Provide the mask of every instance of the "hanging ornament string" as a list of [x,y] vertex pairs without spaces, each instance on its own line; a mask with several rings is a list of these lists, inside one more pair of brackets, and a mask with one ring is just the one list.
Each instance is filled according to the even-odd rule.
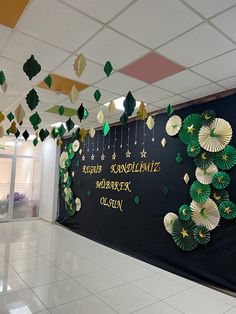
[[90,136],[87,136],[87,143],[88,141],[87,146],[87,151],[89,154],[90,148]]
[[99,137],[100,131],[98,131],[97,134],[97,149],[95,150],[99,151]]
[[143,124],[143,139],[142,146],[143,148],[141,152],[140,151],[141,158],[146,158],[147,152],[145,150],[145,146],[146,130],[146,123],[144,119]]
[[84,141],[83,146],[83,150],[82,161],[85,161],[85,157],[84,153],[86,150],[85,151],[86,147],[86,141]]
[[92,153],[94,153],[94,138],[96,137],[93,137],[92,140]]
[[130,147],[130,122],[128,125],[128,132],[127,145],[126,158],[130,158],[131,157],[131,153],[129,149]]
[[156,141],[155,140],[155,120],[156,116],[153,116],[154,124],[154,126],[152,130],[152,142]]
[[137,145],[137,138],[138,126],[138,122],[136,119],[135,132],[135,139],[134,144]]
[[124,147],[123,146],[123,125],[121,126],[121,130],[120,143],[120,148]]
[[108,144],[107,148],[110,149],[110,144],[111,136],[111,132],[109,132],[108,137]]
[[104,149],[105,137],[106,136],[103,136],[102,149],[102,151],[101,160],[105,160],[105,156],[104,151],[105,147]]
[[116,151],[115,153],[116,149],[116,140],[117,142],[116,134],[116,126],[114,130],[114,134],[113,149],[112,160],[116,160]]

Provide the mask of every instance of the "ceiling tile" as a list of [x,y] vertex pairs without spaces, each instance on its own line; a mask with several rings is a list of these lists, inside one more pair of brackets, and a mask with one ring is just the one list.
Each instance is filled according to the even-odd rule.
[[112,22],[111,26],[132,38],[146,45],[151,48],[155,48],[181,34],[202,21],[199,17],[179,1],[167,0],[152,0],[146,1],[140,0],[136,2]]
[[0,109],[1,111],[5,110],[16,101],[20,97],[18,96],[13,96],[5,94],[0,94]]
[[59,94],[55,92],[50,90],[46,90],[41,88],[36,88],[36,90],[40,100],[41,101],[55,105],[56,104],[67,98],[67,96],[63,94]]
[[66,50],[73,51],[81,45],[100,29],[101,24],[87,17],[64,4],[54,0],[42,0],[40,1],[33,1],[18,23],[16,29],[20,30],[37,38],[53,44]]
[[223,87],[217,86],[219,85],[212,83],[214,84],[209,84],[209,85],[198,88],[191,91],[186,92],[180,95],[187,98],[191,100],[192,100],[206,96],[219,92],[223,91],[224,89]]
[[[79,107],[82,102],[84,106],[84,107],[88,109],[89,111],[94,108],[100,105],[94,101],[93,103],[93,101],[89,101],[84,99],[81,99],[81,95],[79,93],[79,100],[77,104],[75,105],[76,104],[71,104],[71,103],[68,97],[60,102],[56,104],[61,105],[62,105],[66,107],[75,108],[73,109],[78,109],[78,107]],[[82,96],[83,98],[83,95]]]
[[188,101],[187,99],[178,95],[175,95],[175,96],[168,98],[167,99],[155,102],[151,105],[153,105],[159,108],[166,108],[169,104],[174,105],[180,104],[185,102]]
[[74,56],[72,56],[64,62],[61,66],[56,69],[55,73],[68,78],[85,83],[90,85],[103,78],[106,76],[101,65],[99,65],[91,61],[87,60],[86,59],[87,65],[84,71],[80,77],[77,76],[74,70],[73,64],[74,64],[76,58],[75,54]]
[[234,44],[211,26],[205,23],[200,25],[194,29],[186,33],[174,40],[160,48],[157,51],[161,53],[165,56],[187,67],[206,61],[206,60],[226,52],[235,48]]
[[42,68],[48,71],[51,71],[57,66],[66,58],[69,56],[69,53],[63,51],[50,45],[44,43],[40,41],[21,33],[16,31],[14,31],[7,42],[6,46],[3,50],[2,55],[11,59],[15,60],[24,64],[29,57],[33,54],[36,60],[38,61]]
[[[26,94],[29,89],[30,89],[30,85],[19,81],[9,81],[8,79],[7,84],[8,86],[6,94],[11,95],[22,96],[20,95]],[[0,93],[3,93],[2,89],[0,89]]]
[[145,82],[151,84],[164,78],[184,70],[184,68],[171,61],[164,57],[154,52],[152,52],[134,62],[127,66],[119,70],[122,73],[130,76]]
[[95,2],[86,0],[64,0],[65,3],[67,3],[85,13],[105,23],[106,23],[128,5],[132,0],[99,0],[98,5],[99,6],[95,5]]
[[231,38],[236,42],[236,31],[235,33],[236,25],[236,7],[233,8],[217,16],[211,20],[211,22],[227,35]]
[[149,51],[145,48],[121,35],[116,32],[109,29],[105,28],[97,35],[86,44],[78,53],[82,52],[87,58],[92,60],[103,65],[110,59],[114,69],[118,69],[132,62],[142,56]]
[[91,86],[86,89],[80,92],[79,97],[80,100],[86,100],[91,102],[95,102],[94,94],[97,89],[99,89],[100,93],[101,93],[101,97],[98,103],[96,104],[103,104],[109,101],[117,98],[120,97],[120,96],[114,93],[107,91],[101,89],[96,87]]
[[4,47],[7,39],[11,32],[11,29],[5,26],[0,24],[0,49],[1,51]]
[[147,103],[152,103],[152,102],[160,100],[172,96],[172,93],[151,85],[148,85],[134,92],[133,93],[134,97],[139,101],[143,101]]
[[236,88],[236,76],[232,77],[216,82],[228,89],[235,88]]
[[154,84],[154,85],[165,89],[178,94],[201,86],[206,85],[210,83],[211,82],[207,80],[188,70],[183,71],[172,76],[162,80]]
[[122,95],[127,95],[128,91],[132,91],[145,86],[146,84],[140,81],[122,74],[120,73],[115,73],[108,78],[107,78],[97,83],[96,86],[97,86],[106,90]]
[[236,4],[236,0],[191,0],[185,0],[185,2],[192,6],[195,9],[206,17],[208,18]]
[[234,50],[223,55],[215,58],[209,61],[203,63],[192,68],[193,71],[198,73],[214,81],[222,80],[223,79],[229,77],[234,76],[236,72],[236,50]]

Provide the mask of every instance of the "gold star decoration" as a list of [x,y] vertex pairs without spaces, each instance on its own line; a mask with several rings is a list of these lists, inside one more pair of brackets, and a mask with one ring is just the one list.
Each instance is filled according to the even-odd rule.
[[192,125],[188,127],[188,131],[186,132],[193,134],[195,130],[193,123]]
[[184,238],[189,236],[187,232],[187,229],[186,231],[183,227],[181,233],[183,237]]
[[139,153],[141,154],[141,158],[146,158],[147,156],[146,157],[147,153],[144,149],[143,147],[143,150]]
[[91,160],[94,160],[95,156],[93,153],[91,156]]
[[101,160],[105,160],[105,157],[104,152],[101,156]]
[[230,214],[232,211],[233,210],[229,207],[226,207],[224,210],[225,213]]
[[86,156],[82,155],[82,161],[85,161],[85,157]]
[[130,158],[131,156],[131,151],[130,153],[129,148],[126,152],[126,158]]
[[116,154],[115,151],[112,155],[112,160],[116,160]]
[[227,161],[228,159],[228,155],[224,154],[222,157],[222,161],[223,160]]

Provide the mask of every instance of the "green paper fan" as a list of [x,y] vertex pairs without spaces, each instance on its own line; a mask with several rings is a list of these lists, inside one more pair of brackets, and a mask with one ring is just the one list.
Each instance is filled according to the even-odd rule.
[[71,159],[67,159],[65,162],[65,169],[66,169],[71,166]]
[[173,226],[172,233],[173,239],[178,247],[183,250],[186,251],[190,251],[194,249],[198,246],[198,242],[195,240],[194,235],[195,224],[190,220],[188,221],[183,221],[179,219],[178,219],[174,221]]
[[210,240],[210,231],[204,226],[197,226],[194,230],[194,237],[195,239],[198,243],[203,245],[208,243]]
[[198,141],[194,140],[195,141],[191,141],[188,145],[187,148],[187,152],[188,156],[193,158],[197,156],[200,153],[201,149],[199,144]]
[[211,196],[211,197],[215,202],[218,206],[221,202],[229,200],[229,192],[228,194],[227,190],[223,189],[220,190],[216,189],[212,189]]
[[69,215],[69,216],[73,216],[76,212],[76,205],[74,201],[74,200],[72,201],[68,204],[66,206],[67,211]]
[[190,141],[197,140],[198,138],[198,134],[201,127],[201,122],[202,118],[200,114],[192,114],[188,116],[183,120],[183,122],[182,127],[179,133],[179,137],[182,142],[189,145]]
[[223,172],[219,172],[215,174],[212,179],[212,185],[217,189],[225,189],[229,185],[231,180],[229,175],[227,173]]
[[72,179],[69,175],[67,179],[67,180],[65,184],[65,185],[67,188],[71,187],[72,181]]
[[227,145],[224,150],[216,154],[215,159],[215,163],[219,169],[224,170],[228,170],[235,166],[236,162],[236,148],[234,148],[233,146]]
[[214,154],[209,152],[207,152],[203,150],[201,150],[201,152],[196,156],[198,157],[195,157],[194,161],[197,167],[202,168],[208,168],[214,161]]
[[223,201],[219,206],[219,210],[222,217],[226,219],[232,219],[236,218],[236,204],[228,200],[227,201]]
[[181,220],[185,220],[183,221],[190,219],[191,215],[191,211],[190,206],[186,205],[182,205],[179,209],[179,218],[180,216]]
[[203,112],[201,116],[202,116],[202,125],[210,125],[216,117],[216,114],[214,110],[207,110]]
[[206,184],[201,184],[198,180],[194,181],[190,188],[190,194],[193,200],[198,203],[202,203],[204,202],[210,197],[211,191],[210,185]]
[[67,148],[69,159],[73,159],[75,155],[75,152],[73,150],[73,145],[71,142],[68,146],[68,150]]

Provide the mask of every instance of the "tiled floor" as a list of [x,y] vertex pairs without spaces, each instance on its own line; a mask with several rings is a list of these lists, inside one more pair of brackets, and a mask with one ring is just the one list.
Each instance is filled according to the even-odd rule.
[[156,314],[177,314],[181,313],[192,314],[236,314],[236,298],[234,298],[190,281],[105,247],[62,228],[39,220],[26,222],[0,223],[0,313],[21,314],[39,313],[68,314],[112,314],[117,313]]

